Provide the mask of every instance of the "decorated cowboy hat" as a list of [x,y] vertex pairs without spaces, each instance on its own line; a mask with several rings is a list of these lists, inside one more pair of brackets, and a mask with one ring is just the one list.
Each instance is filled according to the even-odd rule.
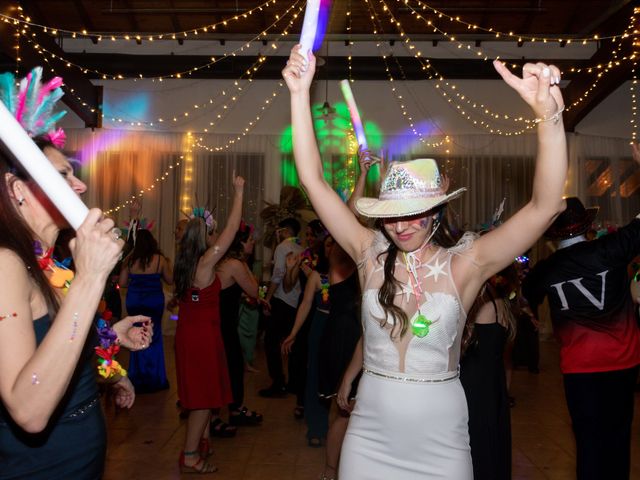
[[552,239],[564,239],[578,236],[586,232],[590,227],[598,211],[598,207],[585,208],[579,198],[575,197],[569,197],[565,199],[567,205],[565,211],[559,215],[545,233],[545,236]]
[[375,218],[387,218],[411,216],[426,212],[436,207],[440,206],[461,195],[467,188],[461,188],[447,195],[448,179],[440,175],[436,161],[432,159],[416,159],[405,162],[395,162],[391,163],[383,180],[378,198],[362,198],[356,201],[356,210],[364,216]]

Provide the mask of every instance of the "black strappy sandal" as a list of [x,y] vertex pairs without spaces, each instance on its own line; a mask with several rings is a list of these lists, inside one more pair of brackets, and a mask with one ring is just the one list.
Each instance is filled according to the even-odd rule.
[[214,437],[229,438],[235,437],[237,432],[237,428],[226,423],[222,419],[218,417],[210,422],[210,436]]
[[263,420],[263,415],[255,411],[249,411],[247,407],[244,406],[236,410],[232,410],[229,416],[229,423],[234,426],[252,426],[259,425]]

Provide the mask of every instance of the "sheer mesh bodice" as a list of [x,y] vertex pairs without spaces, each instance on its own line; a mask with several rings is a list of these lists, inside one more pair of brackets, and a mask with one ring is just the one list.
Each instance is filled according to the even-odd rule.
[[437,380],[456,373],[459,361],[461,337],[467,316],[451,276],[451,262],[458,255],[462,254],[470,248],[474,239],[474,234],[465,234],[455,247],[448,249],[440,248],[427,263],[415,265],[415,270],[420,284],[415,294],[403,258],[399,253],[395,267],[395,277],[401,283],[397,290],[395,304],[405,311],[411,324],[418,316],[416,293],[420,298],[420,312],[432,322],[427,335],[421,338],[412,334],[411,329],[402,337],[398,335],[390,336],[393,326],[393,317],[389,314],[386,319],[378,298],[378,293],[383,283],[385,254],[378,256],[387,250],[389,244],[382,233],[378,232],[359,266],[363,280],[362,318],[364,334],[364,368],[384,374],[397,375],[408,378]]

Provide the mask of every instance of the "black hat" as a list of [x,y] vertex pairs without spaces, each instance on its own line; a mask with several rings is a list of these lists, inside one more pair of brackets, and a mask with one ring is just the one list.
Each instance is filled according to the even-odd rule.
[[576,197],[569,197],[565,199],[567,205],[565,211],[561,213],[547,230],[545,236],[552,239],[563,239],[575,237],[584,233],[589,229],[598,211],[598,207],[585,208],[581,201]]

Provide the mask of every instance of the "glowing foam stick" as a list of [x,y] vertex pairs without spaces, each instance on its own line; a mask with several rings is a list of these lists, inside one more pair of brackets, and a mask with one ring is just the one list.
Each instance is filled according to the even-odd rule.
[[7,109],[2,101],[0,103],[0,140],[19,162],[73,228],[77,230],[88,214],[88,209],[52,164],[27,134],[11,113]]
[[356,138],[359,145],[362,149],[367,149],[368,147],[362,123],[352,91],[348,80],[342,80],[340,83],[341,89],[349,110],[353,127],[355,132]]
[[318,21],[320,12],[321,0],[308,0],[305,10],[305,14],[301,33],[300,44],[302,45],[301,52],[308,60],[308,52],[313,49],[316,37],[316,33],[318,28]]

